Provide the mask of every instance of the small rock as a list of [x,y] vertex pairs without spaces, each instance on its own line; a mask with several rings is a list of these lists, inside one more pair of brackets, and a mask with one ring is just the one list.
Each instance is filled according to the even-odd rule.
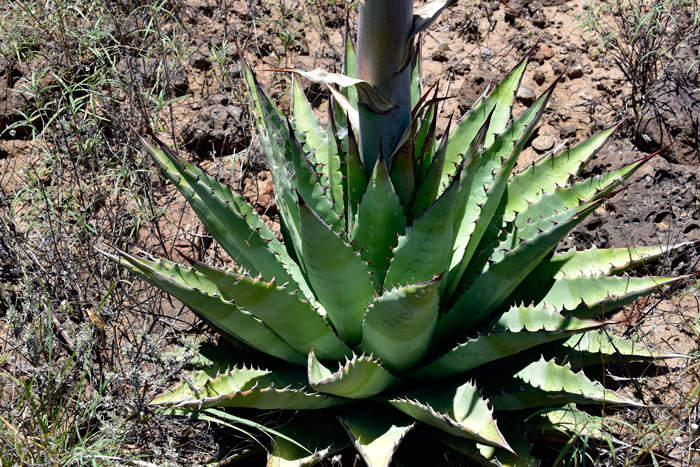
[[590,63],[586,63],[583,67],[584,73],[587,74],[592,74],[593,72],[593,68],[591,64]]
[[470,72],[466,75],[458,93],[457,98],[459,111],[463,113],[470,109],[474,102],[478,99],[489,84],[494,84],[500,81],[501,76],[491,72],[477,69]]
[[564,139],[572,137],[575,137],[576,135],[577,130],[575,126],[570,124],[571,125],[562,125],[560,128],[560,138]]
[[542,153],[546,152],[554,147],[556,143],[556,139],[552,136],[548,135],[540,135],[532,141],[531,145],[537,152]]
[[[233,105],[224,105],[217,103],[203,109],[195,118],[184,126],[182,133],[186,146],[201,156],[206,156],[211,150],[216,153],[229,152],[235,149],[241,150],[246,146],[245,129],[242,121],[243,109]],[[228,98],[218,98],[228,103]]]
[[538,11],[542,11],[543,7],[542,3],[538,0],[534,0],[527,5],[528,11],[529,11],[531,15],[533,15]]
[[465,61],[460,61],[462,62],[458,63],[454,66],[454,70],[456,74],[462,76],[471,71],[471,67],[470,63]]
[[553,53],[552,49],[548,46],[546,45],[542,45],[541,47],[540,45],[540,49],[546,61],[553,57]]
[[513,23],[518,17],[523,15],[524,9],[521,4],[514,0],[507,4],[512,8],[506,8],[504,12],[505,14],[505,21]]
[[445,62],[449,61],[449,58],[445,50],[441,48],[432,55],[431,58],[432,61],[441,62]]
[[557,12],[566,13],[571,8],[566,4],[564,3],[557,8]]
[[546,78],[545,71],[544,67],[538,67],[535,71],[533,76],[533,80],[539,85],[541,85],[545,82]]
[[539,28],[543,28],[545,27],[547,23],[547,19],[545,15],[542,10],[540,10],[534,13],[531,17],[531,21],[534,26]]
[[584,74],[584,70],[579,60],[577,59],[573,59],[568,66],[566,71],[566,75],[571,79],[576,79],[582,77]]
[[563,71],[563,66],[560,62],[556,61],[552,61],[551,63],[552,69],[555,75],[560,75]]
[[545,59],[544,56],[544,55],[541,50],[538,50],[532,57],[533,62],[535,62],[539,65],[541,65],[543,64]]
[[517,95],[517,99],[523,103],[524,105],[529,106],[535,101],[537,97],[536,93],[532,90],[526,87],[521,85],[518,90]]

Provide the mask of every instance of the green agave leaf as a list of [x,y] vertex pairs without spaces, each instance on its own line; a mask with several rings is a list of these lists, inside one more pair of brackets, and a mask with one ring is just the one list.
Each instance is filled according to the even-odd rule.
[[316,295],[326,311],[339,336],[352,346],[359,343],[362,337],[361,332],[363,308],[372,298],[374,288],[369,274],[359,255],[348,245],[300,199],[301,227],[303,247],[308,276]]
[[336,232],[340,232],[343,228],[340,218],[336,212],[336,208],[334,204],[328,197],[326,193],[327,187],[322,186],[320,176],[310,164],[305,155],[303,150],[294,136],[290,127],[291,143],[291,154],[295,171],[296,188],[303,199],[326,224],[333,227]]
[[599,316],[626,305],[662,287],[682,280],[685,276],[675,277],[580,276],[576,277],[565,277],[538,284],[536,290],[524,291],[516,300],[523,299],[526,303],[533,302],[539,305],[544,304],[555,309],[580,318],[591,318]]
[[417,424],[408,417],[392,409],[379,406],[360,406],[343,412],[340,419],[355,447],[368,467],[389,467],[393,456],[408,432]]
[[[325,169],[329,187],[328,192],[335,208],[335,212],[341,219],[340,223],[343,232],[347,232],[346,203],[346,199],[344,195],[347,189],[347,175],[343,173],[343,165],[341,159],[341,152],[339,136],[336,132],[336,125],[333,113],[333,108],[335,104],[334,99],[329,99],[329,103],[328,116],[329,122],[328,126],[330,139],[327,146],[327,165]],[[342,131],[344,133],[348,131],[346,126]],[[340,115],[345,118],[344,114],[341,111]]]
[[411,91],[411,105],[413,109],[419,101],[422,95],[422,61],[421,42],[420,38],[416,44],[416,48],[414,53],[415,57],[411,63],[411,83],[410,87]]
[[534,280],[550,277],[554,279],[559,279],[565,276],[586,276],[615,274],[654,260],[676,249],[692,244],[692,241],[671,246],[600,249],[594,246],[588,250],[578,251],[573,249],[563,253],[555,254],[543,260],[533,271],[523,284],[530,283]]
[[141,136],[137,135],[141,143],[163,172],[185,197],[209,232],[215,237],[217,241],[236,262],[251,270],[253,274],[261,274],[268,280],[276,277],[282,281],[290,291],[300,288],[304,297],[313,297],[301,270],[289,256],[285,248],[241,196],[234,193],[216,180],[174,154],[163,143],[156,139],[161,148],[160,150],[151,145]]
[[[418,188],[415,199],[411,208],[411,217],[420,217],[438,197],[438,193],[445,191],[440,189],[445,161],[446,148],[449,143],[449,131],[451,123],[451,118],[447,126],[445,133],[425,175],[422,179]],[[450,180],[445,180],[446,184]]]
[[357,213],[357,207],[362,199],[365,189],[368,185],[368,180],[361,161],[358,144],[354,132],[350,130],[348,133],[348,152],[346,161],[347,181],[348,190],[346,193],[348,200],[348,221],[354,219],[354,213]]
[[273,331],[251,314],[238,308],[235,304],[221,298],[215,285],[203,275],[195,271],[162,261],[157,263],[134,257],[123,252],[116,256],[101,252],[108,258],[126,268],[152,285],[175,297],[221,330],[223,335],[230,335],[252,347],[260,351],[287,361],[303,365],[306,360],[304,355],[295,350]]
[[515,452],[515,454],[499,448],[463,438],[459,438],[446,433],[433,430],[431,434],[448,446],[458,452],[467,456],[480,465],[496,467],[538,467],[540,464],[538,460],[530,454],[531,444],[526,440],[524,427],[519,424],[520,420],[509,417],[503,417],[500,424],[502,432]]
[[287,362],[283,361],[254,349],[236,342],[229,342],[225,340],[219,340],[218,342],[206,341],[200,344],[197,349],[195,354],[187,364],[194,370],[201,370],[207,373],[210,378],[214,378],[219,374],[235,367],[246,367],[265,368],[271,371],[287,371],[290,367]]
[[297,294],[289,293],[283,287],[278,287],[275,281],[266,282],[259,277],[255,279],[249,275],[223,270],[198,261],[190,260],[197,270],[208,277],[224,295],[265,323],[282,338],[300,353],[308,354],[313,347],[322,358],[339,359],[351,355],[351,351],[341,342],[316,309],[306,300],[301,300]]
[[[500,306],[517,286],[542,259],[550,251],[580,222],[598,206],[595,202],[578,208],[563,212],[527,225],[522,229],[514,229],[503,243],[509,246],[497,251],[499,257],[494,256],[477,277],[467,278],[474,280],[467,292],[462,295],[445,317],[438,322],[435,341],[439,344],[466,332]],[[557,309],[548,302],[549,307]]]
[[[447,298],[454,297],[464,273],[483,236],[490,224],[494,214],[499,206],[517,159],[532,133],[544,110],[557,82],[556,80],[549,89],[519,118],[514,121],[503,133],[498,135],[491,146],[486,149],[480,157],[476,172],[460,229],[459,236],[456,240],[451,264],[455,266],[448,275],[449,285]],[[492,113],[490,130],[496,117],[497,108]]]
[[555,188],[552,193],[543,193],[540,198],[527,206],[522,212],[517,214],[515,218],[515,224],[520,227],[531,220],[543,216],[549,216],[556,212],[577,207],[583,202],[596,200],[608,195],[628,178],[649,159],[645,158],[616,171],[597,177],[592,177],[582,182],[571,184],[566,187]]
[[241,65],[249,99],[253,110],[253,115],[257,130],[261,137],[261,144],[271,167],[281,167],[284,161],[284,152],[276,151],[272,144],[276,131],[286,131],[286,126],[276,125],[274,124],[285,121],[285,116],[274,104],[263,88],[261,87],[249,65],[248,65],[239,48],[238,53]]
[[[239,57],[250,100],[257,129],[263,149],[266,155],[270,171],[274,184],[277,188],[277,204],[280,214],[281,230],[285,238],[285,244],[289,250],[294,252],[293,256],[298,259],[303,257],[300,233],[300,215],[294,190],[295,182],[288,168],[293,164],[284,156],[291,153],[291,138],[286,118],[276,107],[261,87],[239,51]],[[300,261],[299,265],[304,272],[304,263]]]
[[[485,147],[489,147],[494,143],[496,136],[504,132],[511,117],[512,109],[515,99],[515,95],[519,86],[530,58],[537,47],[533,47],[528,53],[503,79],[491,92],[488,97],[495,101],[495,106],[489,129],[484,142]],[[491,112],[488,111],[483,114],[487,115]]]
[[534,407],[570,403],[594,403],[610,405],[630,405],[643,406],[636,401],[624,398],[613,391],[605,389],[600,383],[589,380],[583,372],[575,373],[569,367],[557,365],[553,360],[548,362],[542,358],[538,361],[531,363],[514,375],[513,383],[500,385],[502,387],[520,387],[511,393],[491,397],[491,402],[496,410],[516,410]]
[[532,164],[527,166],[513,176],[508,185],[502,202],[504,206],[503,210],[504,222],[510,222],[514,220],[517,213],[525,211],[529,205],[535,202],[545,193],[552,193],[556,187],[564,187],[573,176],[577,175],[597,153],[620,124],[618,123],[585,140],[573,147],[547,157],[541,158]]
[[301,412],[295,414],[293,418],[278,428],[282,436],[276,436],[272,449],[268,455],[268,467],[301,467],[314,465],[330,457],[337,452],[349,446],[350,443],[334,413],[328,413],[324,411],[314,411],[313,414]]
[[[356,69],[357,64],[355,47],[352,41],[348,23],[346,23],[344,55],[342,72],[350,78],[357,78]],[[348,87],[343,87],[341,92],[348,100],[351,105],[357,110],[357,101],[358,97],[356,88],[352,86]]]
[[416,182],[421,183],[427,174],[436,150],[436,140],[435,136],[436,124],[436,112],[437,103],[429,106],[423,118],[418,118],[417,123],[419,123],[417,132],[414,138],[415,153],[417,160],[417,164],[419,168]]
[[566,404],[565,406],[544,409],[532,415],[526,420],[525,424],[528,431],[544,434],[556,434],[565,436],[566,438],[577,437],[585,437],[600,441],[604,440],[610,435],[604,432],[601,428],[604,424],[603,420],[588,413],[577,409],[576,404]]
[[345,114],[346,116],[345,120],[349,123],[347,129],[352,130],[359,131],[359,112],[357,106],[353,106],[343,94],[332,86],[326,85],[331,95]]
[[[487,130],[483,130],[483,136],[479,137],[483,127],[489,128],[492,114],[496,106],[496,102],[494,99],[487,97],[461,119],[454,130],[449,133],[449,142],[447,145],[443,171],[439,190],[443,190],[448,186],[449,178],[455,174],[465,159],[465,154],[474,151],[475,147],[484,143],[487,132]],[[472,170],[476,173],[476,165]]]
[[642,361],[652,361],[661,359],[680,358],[688,358],[684,355],[664,353],[652,350],[630,339],[619,336],[614,336],[603,330],[595,330],[579,335],[573,336],[562,342],[542,348],[541,354],[548,358],[556,358],[561,360],[572,368],[576,369],[595,364],[607,364],[619,362]]
[[358,357],[354,355],[351,360],[346,360],[346,365],[339,367],[339,371],[333,372],[321,364],[317,359],[313,350],[309,353],[308,364],[308,380],[312,387],[318,391],[352,399],[362,399],[374,396],[395,385],[402,380],[393,376],[379,364],[378,360],[373,360],[371,355]]
[[420,421],[427,423],[455,436],[472,439],[513,452],[511,448],[501,433],[492,417],[492,413],[486,401],[481,398],[476,387],[470,382],[457,387],[437,389],[433,388],[413,393],[405,397],[388,399],[388,403],[399,410]]
[[500,215],[494,217],[478,248],[479,253],[469,266],[462,280],[463,286],[476,277],[491,264],[501,259],[504,253],[513,249],[521,238],[529,238],[524,233],[529,226],[541,219],[579,207],[584,200],[595,200],[607,194],[620,184],[623,179],[627,177],[641,165],[636,163],[617,172],[620,177],[608,177],[592,178],[580,184],[571,185],[565,188],[556,188],[553,193],[545,194],[528,206],[523,212],[516,215],[513,223],[503,223]]
[[[464,252],[463,248],[467,243],[473,229],[473,224],[463,222],[465,211],[472,193],[473,183],[482,152],[482,145],[490,123],[490,117],[488,117],[474,140],[470,151],[462,162],[459,171],[457,182],[458,190],[453,219],[453,237],[450,255],[449,271],[457,271]],[[440,291],[441,298],[444,304],[447,295],[446,290],[449,283],[449,278],[441,282]]]
[[329,139],[315,115],[300,85],[299,81],[293,73],[292,78],[292,112],[295,128],[300,134],[296,137],[303,145],[304,151],[312,162],[316,164],[315,171],[320,171],[320,164],[327,164],[327,147]]
[[415,157],[413,152],[415,149],[410,140],[406,140],[403,145],[396,149],[395,153],[389,158],[389,164],[390,178],[403,207],[406,214],[415,193]]
[[437,319],[439,298],[437,293],[441,276],[437,276],[431,281],[385,291],[381,296],[375,298],[372,304],[368,307],[363,324],[363,339],[360,346],[366,353],[374,353],[386,367],[395,372],[402,372],[409,369],[424,356],[429,347]]
[[321,409],[348,402],[341,398],[337,398],[305,390],[306,381],[302,372],[295,370],[277,372],[243,367],[229,370],[212,379],[203,371],[198,371],[193,374],[191,382],[184,382],[154,399],[150,404],[180,407],[241,407],[268,410],[282,409],[299,410]]
[[[336,142],[339,148],[339,154],[344,163],[348,149],[347,146],[347,132],[352,131],[351,127],[352,123],[350,122],[349,117],[342,105],[335,97],[335,93],[339,93],[336,91],[330,93],[329,100],[329,104],[332,108],[333,122],[333,128],[336,138]],[[345,176],[345,169],[341,167]]]
[[556,340],[564,339],[570,336],[611,323],[591,320],[582,320],[571,317],[565,317],[545,306],[521,306],[512,308],[481,330],[478,336],[454,348],[432,363],[407,375],[408,378],[429,379],[458,375],[497,359],[516,354],[535,346]]
[[[437,118],[436,111],[440,100],[437,94],[439,82],[436,82],[420,99],[412,111],[412,123],[409,130],[404,135],[406,140],[413,140],[413,144],[416,163],[415,177],[417,185],[421,184],[427,173],[438,146],[436,133],[437,123]],[[429,98],[432,90],[433,92],[432,98]]]
[[398,245],[398,236],[405,233],[405,218],[402,207],[392,185],[384,159],[380,157],[377,162],[370,182],[359,206],[358,211],[351,235],[353,239],[353,247],[360,250],[362,260],[370,264],[373,269],[371,276],[376,292],[381,290],[392,255],[392,249]]
[[432,280],[434,276],[440,275],[447,269],[453,236],[453,217],[458,195],[459,184],[457,180],[420,218],[414,221],[412,226],[407,226],[405,235],[400,237],[388,270],[385,281],[385,286],[392,285],[414,284]]

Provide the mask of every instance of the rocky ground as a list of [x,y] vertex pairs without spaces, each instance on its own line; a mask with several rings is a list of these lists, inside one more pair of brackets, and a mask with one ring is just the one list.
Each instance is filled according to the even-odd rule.
[[[636,245],[672,245],[700,240],[699,160],[698,145],[700,110],[697,85],[700,35],[693,35],[690,6],[676,14],[683,35],[673,38],[675,60],[641,96],[619,60],[604,47],[600,37],[585,35],[584,21],[593,11],[585,0],[461,1],[423,36],[423,68],[426,87],[439,81],[438,94],[446,97],[437,124],[444,131],[450,117],[458,118],[532,48],[536,46],[513,111],[518,115],[561,76],[547,110],[519,162],[519,168],[557,148],[571,145],[627,117],[617,133],[584,171],[598,175],[642,158],[673,141],[674,145],[651,160],[627,181],[626,188],[594,213],[567,239],[560,248],[621,247]],[[340,69],[347,15],[354,19],[357,6],[344,2],[186,0],[169,5],[173,14],[162,22],[162,38],[181,44],[176,55],[143,54],[129,61],[120,78],[142,90],[141,99],[132,89],[103,83],[100,91],[111,99],[99,101],[87,112],[108,122],[101,131],[123,135],[125,120],[140,128],[153,127],[162,139],[179,147],[183,155],[240,190],[272,224],[276,215],[271,184],[254,135],[236,52],[236,41],[263,84],[284,110],[289,110],[289,75],[265,70],[284,67]],[[4,198],[8,203],[22,192],[27,165],[41,166],[42,147],[48,139],[59,140],[54,121],[63,118],[54,105],[63,83],[59,77],[45,76],[37,83],[32,80],[48,65],[48,58],[19,52],[0,57],[0,77],[5,85],[0,91],[0,177]],[[680,360],[656,367],[641,390],[630,385],[627,389],[658,406],[639,413],[621,414],[623,420],[645,420],[649,426],[668,419],[652,449],[662,453],[669,465],[691,465],[698,451],[697,417],[675,416],[685,394],[692,394],[700,380],[688,361]],[[635,333],[649,345],[669,351],[697,354],[700,344],[695,279],[690,278],[679,288],[623,311],[620,317],[628,323],[623,332]],[[153,212],[149,222],[136,225],[127,245],[176,259],[178,248],[210,257],[211,240],[172,189],[150,174],[150,201],[164,209]],[[688,245],[653,267],[655,273],[674,275],[697,273],[696,247]],[[109,40],[127,46],[142,26],[137,17],[126,15]],[[317,85],[301,82],[322,120],[327,97]],[[93,215],[107,216],[119,202],[107,196],[92,203]],[[15,227],[31,230],[23,220],[32,209],[18,205],[11,213]],[[148,437],[155,446],[171,442],[167,429]],[[49,186],[62,186],[56,171],[38,176]],[[91,73],[89,61],[77,63],[72,74]],[[15,270],[5,255],[2,274],[9,277]],[[180,316],[177,304],[165,306],[167,316]],[[193,435],[178,431],[181,440],[202,435],[199,426]],[[186,462],[187,454],[172,454],[173,462]],[[152,446],[136,446],[148,455],[156,456]],[[39,96],[54,95],[51,106]],[[26,92],[32,85],[48,92]],[[75,143],[67,137],[65,147]]]

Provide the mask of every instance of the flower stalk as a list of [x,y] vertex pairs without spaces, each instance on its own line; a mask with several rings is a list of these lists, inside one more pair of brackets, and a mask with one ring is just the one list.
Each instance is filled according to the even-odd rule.
[[360,2],[357,45],[357,77],[367,81],[373,85],[382,97],[394,107],[386,113],[376,113],[366,106],[359,106],[360,144],[360,151],[366,174],[370,177],[380,151],[387,157],[391,155],[410,122],[411,101],[410,84],[411,72],[409,67],[401,68],[405,48],[411,34],[413,23],[413,0],[365,0]]

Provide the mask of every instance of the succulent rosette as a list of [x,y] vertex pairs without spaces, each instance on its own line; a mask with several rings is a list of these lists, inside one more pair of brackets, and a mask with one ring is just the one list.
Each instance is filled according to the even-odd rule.
[[[152,404],[195,410],[212,406],[301,411],[280,429],[269,453],[269,465],[309,465],[351,444],[369,466],[408,465],[441,465],[443,451],[456,451],[484,465],[536,465],[526,435],[543,431],[599,436],[577,404],[638,405],[584,375],[583,366],[604,362],[642,360],[666,357],[607,331],[605,314],[676,281],[678,277],[635,277],[624,272],[665,253],[662,248],[598,249],[553,253],[557,244],[619,188],[647,159],[600,176],[582,179],[580,173],[615,130],[613,126],[569,148],[555,151],[515,172],[516,161],[540,120],[556,83],[516,119],[510,115],[529,55],[440,136],[436,123],[439,103],[436,91],[422,89],[418,36],[453,2],[435,1],[413,11],[412,1],[361,2],[357,54],[350,39],[346,40],[343,74],[293,69],[291,118],[280,111],[261,87],[242,56],[240,61],[258,132],[275,186],[282,242],[243,198],[161,144],[139,139],[164,175],[179,189],[206,228],[239,267],[230,271],[193,260],[187,265],[144,259],[122,252],[109,256],[137,275],[182,301],[221,333],[246,345],[238,354],[223,355],[208,347],[203,349],[192,377],[156,398]],[[327,85],[330,93],[326,126],[321,124],[304,95],[298,76]],[[380,51],[372,44],[374,23],[389,24],[409,21],[385,33],[402,36]],[[392,17],[382,19],[382,3],[396,3]],[[410,443],[400,443],[410,432],[421,433]]]

